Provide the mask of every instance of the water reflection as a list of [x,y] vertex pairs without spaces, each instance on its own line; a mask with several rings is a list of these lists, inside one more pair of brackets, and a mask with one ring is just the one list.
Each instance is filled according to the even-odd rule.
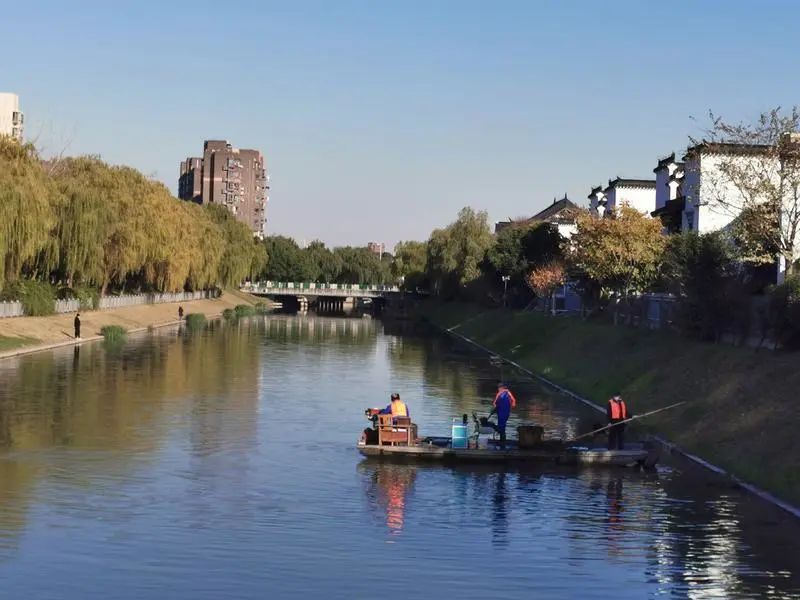
[[[96,343],[0,363],[0,578],[8,598],[106,598],[110,589],[118,598],[221,598],[306,597],[322,590],[331,597],[374,597],[378,580],[383,598],[407,597],[411,593],[442,597],[577,598],[707,597],[797,597],[800,592],[797,526],[729,487],[674,467],[653,475],[625,471],[543,469],[449,468],[363,461],[352,447],[364,424],[362,408],[382,403],[396,389],[408,400],[422,434],[446,433],[452,416],[488,409],[499,369],[483,356],[419,329],[391,328],[384,333],[379,322],[362,319],[329,319],[308,315],[296,318],[271,316],[214,325],[203,335],[177,329],[135,338],[115,353]],[[543,424],[549,435],[568,436],[596,416],[516,373],[505,370],[520,404],[513,418]]]
[[412,493],[417,471],[415,466],[400,464],[378,464],[363,462],[358,466],[364,477],[365,492],[372,511],[378,513],[385,521],[386,528],[391,535],[396,535],[402,532],[404,525],[406,509],[410,494]]

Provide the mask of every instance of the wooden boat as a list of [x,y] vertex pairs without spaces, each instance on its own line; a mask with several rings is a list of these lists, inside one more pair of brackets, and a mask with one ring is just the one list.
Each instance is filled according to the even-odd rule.
[[368,444],[363,441],[359,442],[357,448],[362,455],[369,458],[454,463],[463,463],[476,462],[502,464],[537,463],[551,463],[576,466],[631,467],[653,468],[658,459],[657,449],[640,444],[631,444],[623,450],[612,450],[582,446],[559,446],[555,444],[544,444],[540,447],[519,448],[511,442],[505,450],[498,447],[480,448],[452,448],[445,440],[449,442],[449,438],[426,438],[417,443],[406,445],[388,445]]
[[[463,435],[454,449],[452,437],[435,437],[417,438],[416,427],[409,417],[393,417],[387,414],[379,414],[379,409],[366,409],[365,414],[374,425],[373,429],[364,430],[356,448],[364,457],[419,461],[433,461],[447,463],[489,463],[500,464],[545,463],[580,466],[636,466],[646,468],[653,468],[658,460],[657,447],[640,444],[627,444],[624,450],[609,450],[603,447],[594,447],[554,440],[541,440],[541,427],[518,426],[519,440],[508,440],[505,448],[501,448],[495,439],[485,441],[485,447],[467,447],[467,420],[453,424],[453,431]],[[484,427],[484,423],[473,413],[477,436],[494,431]],[[538,435],[521,437],[534,429],[539,429]]]

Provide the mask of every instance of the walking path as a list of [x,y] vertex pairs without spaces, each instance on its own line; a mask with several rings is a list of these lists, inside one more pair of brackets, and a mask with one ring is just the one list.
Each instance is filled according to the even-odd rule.
[[174,324],[178,322],[178,305],[183,306],[184,314],[195,313],[203,313],[208,317],[217,316],[227,308],[232,308],[239,304],[253,304],[257,299],[244,293],[224,292],[220,298],[199,300],[189,302],[142,305],[98,311],[81,312],[82,339],[76,341],[73,336],[73,325],[74,313],[37,317],[21,317],[0,319],[0,337],[12,339],[20,339],[22,345],[10,350],[0,352],[0,359],[42,350],[100,339],[100,328],[106,325],[120,325],[130,332]]

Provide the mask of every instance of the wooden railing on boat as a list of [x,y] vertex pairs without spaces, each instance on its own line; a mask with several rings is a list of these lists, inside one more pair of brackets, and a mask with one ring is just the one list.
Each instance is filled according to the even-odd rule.
[[378,421],[377,425],[378,433],[378,445],[411,445],[413,442],[412,423],[410,417],[394,417],[389,414],[384,415],[378,415]]

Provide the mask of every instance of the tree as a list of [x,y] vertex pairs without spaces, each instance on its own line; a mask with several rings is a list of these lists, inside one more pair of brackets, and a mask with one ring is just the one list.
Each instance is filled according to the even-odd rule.
[[754,123],[733,123],[711,113],[711,122],[700,145],[717,157],[717,171],[706,175],[704,187],[712,203],[736,216],[749,208],[752,212],[742,220],[737,234],[746,249],[745,258],[755,262],[772,262],[777,255],[780,265],[779,274],[791,273],[798,256],[798,236],[800,229],[800,113],[798,106],[783,112],[779,107],[762,114]]
[[56,194],[51,182],[43,170],[35,149],[31,144],[20,144],[17,140],[0,135],[0,289],[6,281],[14,281],[22,275],[24,269],[33,267],[36,260],[49,244],[55,220],[52,203]]
[[480,266],[493,242],[493,238],[489,228],[488,215],[485,211],[477,212],[467,206],[460,211],[456,220],[443,230],[434,230],[428,243],[428,254],[427,259],[428,275],[437,293],[453,294],[479,279],[481,275]]
[[551,223],[537,222],[527,229],[521,240],[522,251],[529,268],[545,265],[563,259],[563,252],[562,248],[565,240],[558,230],[557,226]]
[[394,249],[394,259],[391,266],[391,272],[392,276],[395,281],[403,280],[403,286],[407,289],[413,290],[424,285],[426,267],[427,263],[427,243],[415,241],[402,241],[397,243]]
[[283,236],[270,236],[265,239],[265,243],[269,259],[263,276],[268,280],[284,282],[304,282],[313,280],[315,275],[315,267],[312,263],[308,254],[303,252],[293,239]]
[[333,252],[339,261],[341,267],[338,279],[338,283],[381,284],[388,282],[391,278],[388,263],[382,263],[380,257],[365,247],[336,247]]
[[666,239],[661,233],[661,225],[659,221],[645,216],[633,208],[622,206],[617,212],[602,219],[593,217],[587,213],[579,216],[577,220],[577,230],[566,245],[568,266],[578,274],[595,282],[603,289],[625,297],[633,292],[645,290],[657,280]]
[[313,282],[330,283],[338,281],[339,276],[342,268],[340,257],[336,255],[319,240],[314,240],[303,250],[308,256],[314,271]]
[[680,297],[679,312],[684,331],[703,340],[719,340],[726,329],[736,322],[742,311],[748,310],[743,304],[744,293],[735,248],[725,236],[718,232],[699,235],[694,231],[670,236],[664,256],[664,274],[672,292]]
[[545,299],[549,305],[548,307],[553,313],[555,308],[553,295],[557,289],[565,284],[566,280],[566,272],[563,263],[559,261],[554,261],[534,268],[527,274],[527,282],[532,291],[539,297]]
[[222,286],[238,286],[246,279],[262,271],[267,263],[267,253],[265,245],[260,243],[253,235],[249,227],[234,217],[225,207],[211,204],[206,207],[211,220],[218,226],[222,235],[223,245],[223,251],[219,261],[219,269],[217,279]]

